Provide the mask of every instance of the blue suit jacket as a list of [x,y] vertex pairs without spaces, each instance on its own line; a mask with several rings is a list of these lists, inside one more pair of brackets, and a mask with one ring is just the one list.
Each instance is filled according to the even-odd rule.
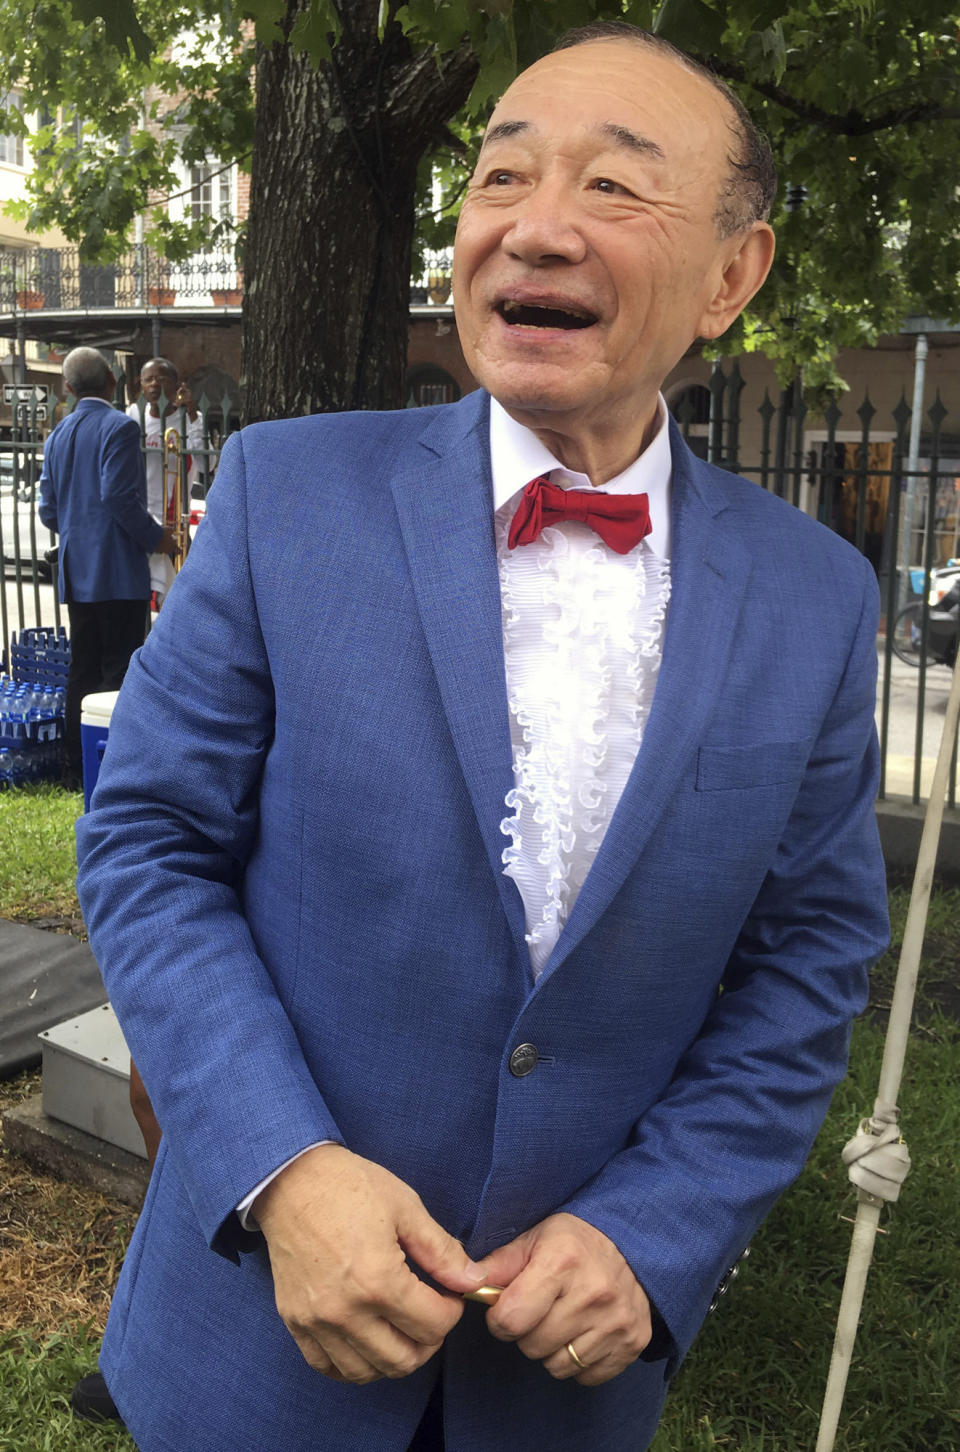
[[39,516],[46,526],[59,534],[59,592],[61,600],[90,601],[148,598],[151,590],[147,555],[158,546],[163,527],[147,512],[145,475],[138,424],[104,402],[84,397],[53,431],[46,444],[41,478]]
[[[885,943],[885,890],[874,815],[876,586],[868,564],[838,538],[754,485],[696,461],[674,433],[673,588],[661,673],[640,754],[593,868],[542,978],[532,985],[520,896],[502,872],[504,798],[512,783],[487,438],[487,399],[432,410],[317,417],[254,427],[228,443],[195,547],[122,691],[92,812],[79,825],[81,899],[98,961],[165,1132],[160,1157],[111,1313],[102,1362],[112,1391],[144,1452],[405,1450],[442,1359],[450,1447],[465,1452],[535,1445],[636,1452],[654,1432],[667,1377],[695,1334],[719,1279],[803,1162],[845,1064],[850,1019],[864,1004],[868,965]],[[482,1310],[471,1305],[435,1360],[412,1377],[356,1389],[311,1372],[276,1315],[264,1246],[240,1230],[233,1206],[272,1169],[309,1143],[329,1136],[411,1182],[433,1214],[478,1257],[560,1207],[594,1223],[617,1243],[658,1307],[668,1331],[664,1360],[639,1362],[600,1390],[559,1382],[486,1332]],[[507,1069],[511,1050],[526,1041],[539,1049],[537,1070],[518,1080]]]

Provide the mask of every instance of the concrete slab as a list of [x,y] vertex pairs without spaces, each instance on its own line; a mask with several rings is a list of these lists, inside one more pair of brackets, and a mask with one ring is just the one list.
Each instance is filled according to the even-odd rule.
[[149,1168],[144,1160],[80,1130],[50,1118],[43,1113],[42,1093],[38,1092],[2,1115],[4,1149],[20,1156],[34,1167],[61,1179],[86,1186],[136,1208],[141,1205],[149,1179]]

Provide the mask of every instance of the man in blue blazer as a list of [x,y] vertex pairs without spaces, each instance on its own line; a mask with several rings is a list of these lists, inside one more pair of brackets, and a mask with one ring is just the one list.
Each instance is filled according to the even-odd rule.
[[[517,79],[494,113],[459,224],[453,284],[465,356],[484,387],[453,407],[263,424],[229,441],[192,554],[122,691],[94,807],[78,828],[81,897],[95,952],[164,1131],[160,1154],[112,1308],[100,1363],[114,1399],[143,1452],[494,1451],[533,1445],[638,1452],[652,1438],[669,1377],[685,1353],[723,1276],[804,1160],[845,1062],[851,1017],[864,1005],[867,967],[885,943],[884,883],[874,815],[876,586],[868,565],[845,544],[774,496],[693,458],[666,417],[657,387],[694,338],[719,336],[762,282],[772,257],[770,156],[743,112],[710,77],[645,33],[617,26],[579,32]],[[462,1297],[490,1285],[486,1308]]]
[[43,524],[59,535],[59,598],[67,604],[71,645],[71,659],[67,688],[65,736],[67,774],[79,778],[81,766],[80,709],[83,697],[90,692],[119,689],[132,653],[144,641],[149,583],[148,554],[155,549],[174,550],[173,536],[147,512],[144,468],[137,425],[111,406],[116,382],[106,358],[92,347],[72,349],[63,362],[65,387],[78,399],[73,411],[57,425],[46,444],[40,483],[39,515]]

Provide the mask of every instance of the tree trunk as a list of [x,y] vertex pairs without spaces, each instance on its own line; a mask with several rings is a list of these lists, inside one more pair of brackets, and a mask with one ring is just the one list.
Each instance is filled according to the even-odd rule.
[[[259,52],[256,115],[248,236],[244,255],[243,362],[246,418],[260,420],[313,412],[401,406],[408,321],[409,277],[418,163],[468,95],[477,71],[477,60],[465,45],[438,64],[433,53],[415,55],[396,24],[389,26],[381,43],[377,34],[378,0],[353,0],[331,61],[315,69],[307,57],[281,43]],[[288,0],[287,24],[292,26],[303,0]]]

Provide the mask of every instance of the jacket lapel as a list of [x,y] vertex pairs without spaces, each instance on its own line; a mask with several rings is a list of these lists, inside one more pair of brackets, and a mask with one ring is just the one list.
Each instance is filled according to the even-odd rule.
[[515,884],[503,875],[501,855],[505,842],[499,823],[507,813],[504,798],[514,783],[503,655],[499,580],[493,527],[487,396],[479,390],[457,406],[434,414],[414,453],[392,475],[391,482],[420,615],[453,740],[508,921],[524,963],[527,959],[523,906]]
[[561,961],[579,944],[611,902],[648,841],[701,740],[724,681],[750,571],[750,556],[737,531],[735,510],[729,509],[721,474],[694,458],[671,420],[672,478],[672,528],[671,595],[661,668],[641,747],[626,787],[577,902],[539,982],[543,983]]

